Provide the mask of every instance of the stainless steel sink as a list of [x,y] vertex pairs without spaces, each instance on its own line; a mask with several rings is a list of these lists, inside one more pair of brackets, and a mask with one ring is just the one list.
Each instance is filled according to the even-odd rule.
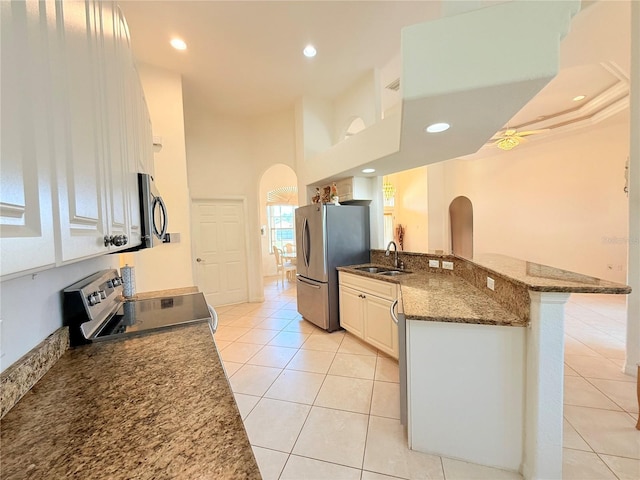
[[361,271],[369,273],[374,273],[381,274],[390,270],[386,268],[374,267],[356,267],[355,269],[359,271]]
[[402,275],[411,272],[406,271],[396,270],[389,270],[387,271],[379,272],[380,275],[391,276]]

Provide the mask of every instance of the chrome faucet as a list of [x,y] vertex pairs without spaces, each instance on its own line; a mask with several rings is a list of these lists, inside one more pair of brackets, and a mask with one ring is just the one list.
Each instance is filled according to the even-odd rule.
[[394,248],[394,268],[398,268],[399,265],[398,260],[398,255],[397,246],[395,242],[394,241],[390,241],[385,252],[385,256],[389,257],[390,253],[390,249],[392,245]]

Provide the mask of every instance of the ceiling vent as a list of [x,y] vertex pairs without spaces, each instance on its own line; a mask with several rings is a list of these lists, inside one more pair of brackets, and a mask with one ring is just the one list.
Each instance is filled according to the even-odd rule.
[[400,85],[400,78],[398,78],[387,85],[385,88],[388,89],[395,91],[399,91]]

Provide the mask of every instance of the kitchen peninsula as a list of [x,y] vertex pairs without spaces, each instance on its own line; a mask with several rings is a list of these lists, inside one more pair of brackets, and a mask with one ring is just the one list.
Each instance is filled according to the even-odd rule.
[[121,479],[142,478],[169,479],[224,478],[261,479],[260,474],[208,325],[203,323],[124,340],[95,343],[68,350],[47,373],[2,420],[2,478],[100,478]]
[[[385,282],[397,283],[400,287],[398,334],[400,345],[401,393],[411,449],[520,472],[525,479],[562,478],[562,432],[564,349],[564,304],[572,293],[594,293],[625,294],[631,292],[629,287],[583,275],[500,255],[486,255],[470,260],[451,255],[403,254],[399,254],[407,272],[391,276],[368,272],[358,265],[339,269],[342,274],[359,275]],[[382,251],[373,250],[371,266],[390,267],[389,260]]]

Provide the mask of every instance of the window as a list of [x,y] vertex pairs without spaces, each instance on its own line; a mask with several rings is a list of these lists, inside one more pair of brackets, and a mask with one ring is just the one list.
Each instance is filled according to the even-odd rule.
[[267,209],[269,226],[270,252],[273,252],[273,245],[284,250],[284,246],[288,243],[295,246],[296,241],[295,236],[295,217],[294,212],[297,206],[291,205],[269,205]]

